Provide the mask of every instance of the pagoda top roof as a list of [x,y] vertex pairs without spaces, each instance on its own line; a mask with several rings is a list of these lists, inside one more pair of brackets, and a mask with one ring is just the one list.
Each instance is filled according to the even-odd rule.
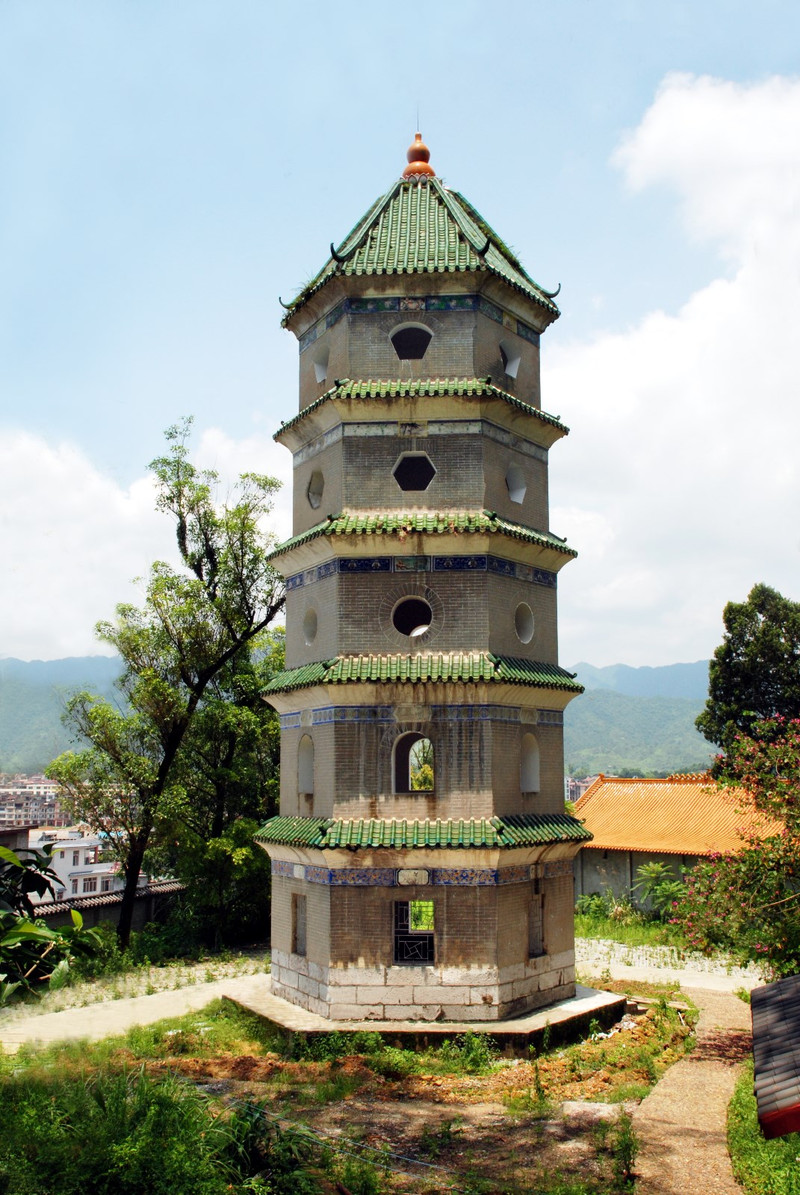
[[487,273],[496,277],[556,318],[561,314],[553,300],[558,291],[548,293],[530,277],[517,257],[480,214],[461,194],[448,188],[431,172],[401,177],[377,200],[336,248],[332,242],[330,257],[319,272],[286,307],[285,325],[331,278],[345,276]]

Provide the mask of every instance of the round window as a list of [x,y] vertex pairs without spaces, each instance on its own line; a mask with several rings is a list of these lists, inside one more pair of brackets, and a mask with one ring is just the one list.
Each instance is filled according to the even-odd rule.
[[303,621],[303,633],[306,646],[312,644],[317,635],[318,625],[317,613],[313,608],[309,608],[306,612]]
[[402,634],[410,638],[415,638],[424,634],[430,627],[433,615],[431,607],[426,600],[416,597],[402,599],[395,607],[392,614],[392,621],[395,628]]
[[525,603],[521,603],[516,607],[514,619],[515,631],[518,638],[521,642],[526,644],[531,642],[534,634],[534,617],[531,608]]

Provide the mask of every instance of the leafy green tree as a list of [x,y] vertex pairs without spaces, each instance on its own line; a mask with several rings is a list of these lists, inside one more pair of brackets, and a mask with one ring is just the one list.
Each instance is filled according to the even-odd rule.
[[283,583],[267,561],[274,539],[262,528],[278,483],[268,477],[250,473],[242,475],[230,501],[218,505],[213,497],[217,474],[197,468],[188,458],[190,419],[167,430],[168,451],[149,466],[157,482],[157,508],[174,518],[182,569],[157,561],[151,567],[143,607],[118,605],[114,622],[99,623],[96,636],[117,651],[125,668],[118,683],[123,701],[120,706],[86,693],[75,694],[68,703],[66,721],[88,749],[64,754],[51,764],[47,773],[58,781],[74,813],[108,835],[119,856],[125,881],[118,930],[121,947],[129,941],[137,885],[147,847],[190,811],[194,797],[185,784],[192,771],[187,762],[193,730],[203,722],[205,705],[213,706],[224,690],[226,674],[244,668],[250,650],[284,605]]
[[780,716],[791,718],[800,717],[800,603],[793,602],[767,586],[760,583],[754,587],[744,603],[727,603],[723,615],[725,634],[722,644],[716,649],[709,668],[709,696],[705,708],[696,721],[697,728],[708,740],[727,752],[739,733],[749,734],[756,722]]
[[217,946],[226,941],[262,935],[268,919],[270,888],[270,858],[252,839],[260,823],[278,809],[280,736],[278,715],[260,697],[266,684],[284,665],[284,636],[283,629],[261,633],[250,651],[241,655],[216,679],[188,734],[182,754],[183,784],[193,797],[179,813],[171,855],[172,869],[188,884],[183,903],[194,929],[206,940]]
[[775,978],[800,972],[800,720],[777,718],[754,724],[752,735],[740,735],[730,743],[722,768],[722,783],[736,785],[744,791],[749,824],[754,813],[762,816],[762,825],[744,835],[742,850],[733,856],[718,856],[700,864],[688,875],[685,893],[674,912],[690,942],[702,950],[724,949],[740,962],[755,962],[769,975]]

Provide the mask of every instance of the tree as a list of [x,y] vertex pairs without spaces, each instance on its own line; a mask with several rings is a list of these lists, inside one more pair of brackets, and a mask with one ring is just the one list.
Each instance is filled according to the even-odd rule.
[[800,720],[776,718],[753,724],[753,735],[740,735],[729,743],[727,754],[720,761],[721,783],[737,785],[745,794],[745,813],[763,818],[759,831],[752,830],[744,835],[742,851],[730,857],[718,856],[698,865],[689,875],[685,894],[675,907],[675,919],[681,923],[690,942],[701,950],[724,949],[741,962],[755,962],[772,977],[794,974],[800,970]]
[[151,566],[143,608],[119,604],[114,622],[101,622],[96,629],[97,638],[117,649],[125,668],[118,684],[124,702],[119,707],[86,693],[75,694],[68,703],[66,721],[89,748],[63,754],[48,767],[48,774],[58,781],[73,811],[107,834],[119,856],[125,880],[118,932],[122,948],[128,944],[138,880],[147,846],[191,808],[193,794],[187,790],[187,754],[193,728],[199,729],[206,706],[212,706],[226,673],[244,666],[250,649],[284,605],[282,582],[267,560],[273,540],[261,527],[279,483],[263,475],[242,474],[231,501],[218,505],[214,501],[215,472],[196,468],[188,458],[189,419],[166,432],[168,451],[149,465],[158,485],[157,508],[174,518],[182,569],[158,561]]
[[278,809],[280,735],[278,714],[260,697],[267,683],[284,665],[284,636],[283,629],[261,633],[247,654],[241,654],[216,678],[188,733],[182,754],[183,784],[193,797],[180,813],[170,854],[173,871],[188,885],[183,902],[195,931],[218,947],[223,941],[259,935],[268,919],[270,888],[270,859],[253,839],[260,823]]
[[725,637],[715,652],[709,668],[709,696],[705,708],[696,721],[697,729],[726,753],[739,733],[749,735],[755,723],[780,716],[787,718],[800,718],[800,603],[793,602],[767,586],[760,583],[754,587],[744,603],[727,603],[723,613]]

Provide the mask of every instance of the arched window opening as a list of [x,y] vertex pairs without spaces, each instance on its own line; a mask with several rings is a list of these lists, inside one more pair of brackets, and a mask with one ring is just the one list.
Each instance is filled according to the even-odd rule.
[[421,734],[412,732],[400,737],[395,744],[394,757],[394,788],[396,793],[423,792],[432,792],[435,787],[434,753],[432,741]]
[[520,641],[525,644],[529,643],[533,640],[535,625],[534,616],[530,606],[526,603],[520,603],[516,608],[514,618],[515,633]]
[[298,747],[297,767],[298,783],[298,794],[302,797],[313,798],[314,790],[314,746],[312,738],[306,734],[301,737]]
[[522,793],[537,793],[540,788],[540,754],[538,742],[533,734],[527,733],[523,736],[520,769],[520,788]]
[[391,342],[399,359],[404,361],[413,360],[420,360],[424,357],[433,334],[425,327],[416,325],[400,327],[390,335]]

